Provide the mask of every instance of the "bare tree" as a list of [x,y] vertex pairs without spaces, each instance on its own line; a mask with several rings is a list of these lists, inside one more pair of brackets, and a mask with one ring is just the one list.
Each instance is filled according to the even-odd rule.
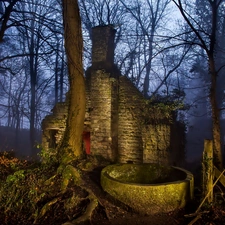
[[[18,114],[20,109],[24,111],[19,113],[21,122],[24,118],[29,119],[31,147],[34,147],[36,129],[40,128],[41,121],[44,115],[50,111],[51,107],[54,103],[54,98],[51,103],[50,100],[47,96],[53,89],[54,78],[53,74],[57,72],[57,86],[61,87],[58,92],[61,100],[63,100],[64,86],[65,63],[63,57],[64,51],[63,47],[62,12],[59,4],[57,5],[55,0],[50,0],[46,6],[46,1],[28,0],[20,1],[15,4],[10,12],[10,17],[7,24],[7,32],[4,32],[5,40],[1,45],[1,55],[0,62],[1,74],[5,74],[10,75],[7,77],[16,76],[20,76],[20,84],[13,83],[10,89],[9,98],[11,105],[10,109],[17,109]],[[23,96],[26,98],[25,104],[18,106],[18,104],[22,104],[22,100],[20,97],[20,101],[12,101],[13,92],[17,86],[24,84],[26,87],[26,91]],[[4,1],[0,3],[0,10],[2,13],[2,17],[1,26],[3,23],[4,15],[11,3],[16,1]],[[19,120],[19,116],[15,119],[17,114],[12,114],[12,110],[7,110],[10,114],[9,118],[13,121]],[[54,61],[58,63],[57,70],[53,64]],[[5,102],[5,98],[1,98],[1,102]],[[59,41],[59,45],[55,44],[57,39]],[[25,81],[25,80],[31,83],[29,86]],[[45,102],[49,102],[46,107]],[[31,89],[27,92],[28,87]],[[60,49],[56,49],[58,45]],[[22,77],[26,77],[23,81]],[[17,67],[11,65],[17,65]],[[19,73],[17,71],[21,69]],[[15,81],[19,79],[14,79]]]
[[[37,126],[37,121],[38,103],[37,101],[41,99],[38,95],[39,94],[40,86],[39,85],[43,82],[41,77],[45,74],[44,71],[44,67],[48,64],[51,57],[55,50],[55,46],[53,40],[55,40],[55,34],[57,31],[59,36],[61,31],[53,28],[57,26],[56,20],[51,19],[58,14],[57,13],[56,9],[45,5],[45,1],[28,0],[25,5],[24,3],[17,6],[17,14],[14,15],[20,18],[20,25],[17,29],[24,42],[23,43],[25,53],[27,53],[26,59],[29,64],[29,68],[26,68],[29,74],[30,86],[30,96],[29,105],[30,111],[29,115],[30,125],[30,139],[31,147],[34,148],[35,138],[35,134]],[[46,79],[48,79],[48,75],[46,75]],[[62,30],[61,35],[62,37]]]
[[121,1],[126,9],[131,15],[135,20],[139,28],[137,31],[137,35],[140,36],[140,43],[138,44],[142,46],[141,52],[142,51],[141,57],[143,61],[142,67],[143,66],[142,72],[146,73],[144,74],[143,88],[143,92],[146,97],[149,95],[150,76],[152,65],[154,55],[156,50],[156,35],[167,12],[167,10],[170,0],[166,0],[152,1],[148,0],[140,2],[135,0],[132,5],[128,5]]
[[195,5],[193,5],[189,1],[188,5],[184,5],[180,0],[173,0],[173,1],[180,11],[182,16],[186,22],[189,28],[189,33],[188,38],[185,43],[186,44],[196,45],[197,46],[204,50],[207,56],[208,64],[208,74],[210,78],[210,82],[209,97],[211,105],[212,115],[212,127],[213,139],[215,162],[219,169],[222,169],[223,165],[222,156],[221,135],[220,120],[220,110],[218,106],[217,97],[217,78],[223,66],[218,67],[216,57],[216,50],[219,51],[216,47],[217,41],[217,30],[219,25],[218,22],[218,17],[223,1],[221,0],[217,0],[213,1],[209,0],[204,2],[208,15],[210,19],[210,24],[207,24],[205,27],[204,24],[198,23],[198,20],[192,16],[191,11]]
[[125,15],[124,8],[120,2],[120,0],[101,0],[91,1],[79,0],[80,6],[80,12],[82,20],[84,45],[84,56],[85,60],[84,67],[89,66],[91,61],[91,48],[92,32],[92,28],[96,26],[101,26],[110,25],[114,26],[117,31],[116,35],[115,46],[115,48],[120,41],[121,41],[121,37],[125,30],[124,25],[126,25],[124,21],[125,17]]

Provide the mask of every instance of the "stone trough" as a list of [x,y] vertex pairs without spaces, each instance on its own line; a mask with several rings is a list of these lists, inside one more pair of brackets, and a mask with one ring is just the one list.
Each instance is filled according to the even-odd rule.
[[101,182],[102,188],[112,196],[122,202],[131,207],[133,210],[142,214],[149,215],[159,213],[164,213],[176,210],[185,207],[186,203],[193,198],[194,178],[192,174],[186,170],[178,167],[160,166],[162,165],[152,164],[118,164],[110,165],[104,168],[101,173]]

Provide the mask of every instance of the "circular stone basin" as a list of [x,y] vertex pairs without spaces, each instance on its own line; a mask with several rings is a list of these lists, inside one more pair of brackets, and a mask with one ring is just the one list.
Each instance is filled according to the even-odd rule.
[[157,213],[163,213],[173,211],[180,208],[183,208],[189,200],[193,199],[194,179],[192,174],[186,170],[178,167],[161,166],[160,164],[120,164],[110,165],[104,168],[101,173],[101,182],[102,188],[112,196],[122,202],[129,206],[139,213],[149,215]]

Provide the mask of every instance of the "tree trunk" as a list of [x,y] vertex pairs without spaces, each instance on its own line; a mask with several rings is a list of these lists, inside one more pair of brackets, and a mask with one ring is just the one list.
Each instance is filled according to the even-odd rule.
[[58,75],[59,65],[58,67],[59,61],[58,63],[59,59],[59,54],[58,56],[59,52],[58,54],[59,50],[59,43],[58,41],[56,49],[57,51],[55,62],[55,105],[58,101],[58,93],[59,89],[58,85],[59,85],[58,79]]
[[82,56],[83,48],[83,44],[81,26],[81,21],[79,11],[78,2],[74,0],[62,0],[63,6],[64,33],[65,43],[65,47],[67,56],[69,75],[69,80],[70,88],[68,97],[69,103],[68,115],[66,128],[63,140],[59,150],[59,159],[62,164],[67,163],[71,161],[82,157],[82,139],[81,139],[83,131],[85,112],[85,84],[83,72]]
[[[64,78],[63,79],[64,71],[64,54],[63,49],[61,49],[62,53],[61,65],[60,72],[60,102],[64,101],[63,100],[63,92],[64,94],[63,90],[63,86]],[[64,46],[60,47],[63,48],[63,47]]]
[[217,18],[219,10],[218,11],[218,6],[219,6],[217,1],[213,1],[209,4],[211,4],[212,10],[212,26],[210,38],[210,42],[208,54],[209,67],[209,71],[211,79],[210,95],[210,99],[212,112],[212,126],[213,140],[214,158],[214,162],[218,169],[222,171],[223,167],[222,149],[221,142],[221,133],[220,116],[220,112],[218,107],[217,98],[217,90],[218,92],[217,83],[218,71],[216,68],[216,60],[215,62],[216,54],[216,32],[218,24]]
[[[146,51],[144,58],[145,58],[146,74],[144,80],[144,96],[147,98],[149,95],[148,94],[150,83],[150,73],[152,64],[153,48],[153,40],[155,29],[155,28],[156,27],[152,26],[151,34],[149,38],[148,39],[148,53]],[[148,59],[147,60],[147,56],[148,54]]]
[[220,114],[217,102],[216,93],[217,87],[216,83],[217,79],[217,73],[215,69],[215,63],[213,57],[209,57],[209,69],[211,77],[210,97],[211,108],[212,112],[212,127],[213,141],[214,161],[216,167],[222,171],[223,165],[222,150],[221,141],[221,137],[220,118]]

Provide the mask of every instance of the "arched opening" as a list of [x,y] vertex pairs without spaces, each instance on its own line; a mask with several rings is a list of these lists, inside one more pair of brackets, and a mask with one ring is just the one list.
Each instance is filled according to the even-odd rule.
[[49,132],[49,148],[55,149],[57,147],[56,140],[56,135],[58,131],[57,129],[50,129]]

